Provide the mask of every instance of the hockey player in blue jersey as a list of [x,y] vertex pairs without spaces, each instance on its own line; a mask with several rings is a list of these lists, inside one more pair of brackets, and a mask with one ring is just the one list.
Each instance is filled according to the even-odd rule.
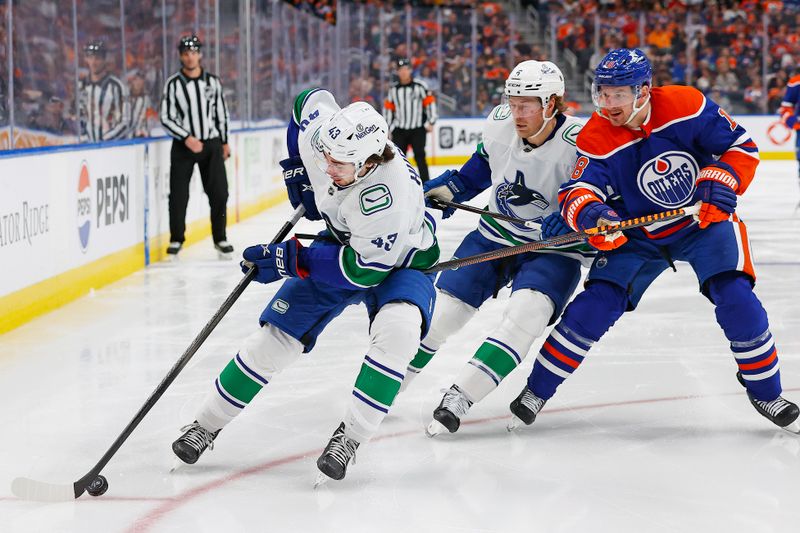
[[546,401],[552,397],[558,386],[578,368],[590,349],[626,311],[634,310],[647,287],[675,261],[687,261],[697,276],[701,293],[713,303],[717,321],[727,338],[738,369],[737,376],[755,410],[778,426],[798,432],[798,406],[782,397],[778,355],[764,308],[753,292],[755,277],[746,228],[735,212],[738,198],[752,181],[759,158],[757,148],[746,131],[721,108],[694,88],[681,86],[651,88],[652,70],[646,55],[637,49],[615,49],[605,56],[596,69],[592,96],[597,109],[577,138],[578,158],[570,181],[562,186],[559,200],[563,217],[576,231],[661,211],[702,203],[696,221],[690,216],[624,232],[593,236],[588,242],[601,251],[590,269],[585,290],[575,297],[541,348],[525,388],[510,405],[515,421],[531,424]]
[[[495,108],[485,120],[482,141],[468,162],[459,170],[450,170],[424,185],[428,198],[464,202],[490,188],[489,210],[535,223],[530,226],[483,216],[477,228],[466,236],[455,252],[455,257],[464,257],[533,241],[570,231],[558,211],[558,187],[570,177],[576,159],[575,140],[582,125],[581,120],[564,115],[564,78],[553,62],[529,60],[515,66],[505,84],[506,103]],[[461,419],[473,404],[480,401],[498,386],[500,382],[522,362],[534,341],[559,315],[574,291],[580,278],[581,261],[593,256],[593,250],[583,244],[563,246],[515,256],[502,261],[487,262],[443,272],[437,282],[438,294],[432,327],[409,366],[403,385],[404,389],[429,361],[446,340],[464,326],[487,299],[501,287],[511,283],[511,293],[500,326],[489,335],[462,369],[434,412],[426,434],[433,436],[445,430],[457,432]]]
[[330,92],[314,88],[298,95],[286,137],[290,157],[281,162],[292,206],[304,205],[308,218],[324,219],[334,242],[319,238],[309,247],[302,247],[296,239],[277,244],[252,245],[243,252],[243,272],[252,264],[257,267],[256,281],[267,284],[287,278],[261,314],[259,329],[244,341],[238,353],[219,374],[195,420],[173,444],[173,451],[184,463],[194,463],[222,429],[281,371],[314,347],[318,334],[349,305],[364,303],[370,316],[370,344],[354,386],[345,416],[316,464],[324,477],[342,480],[358,446],[374,434],[398,394],[407,364],[415,354],[420,339],[428,329],[435,298],[432,277],[420,271],[438,263],[439,253],[432,217],[426,213],[421,182],[415,170],[388,139],[388,127],[383,117],[368,104],[359,101],[340,110]]

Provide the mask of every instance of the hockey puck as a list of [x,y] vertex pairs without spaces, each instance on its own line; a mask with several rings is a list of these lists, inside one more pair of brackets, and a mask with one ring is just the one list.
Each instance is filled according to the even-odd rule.
[[107,491],[109,486],[106,478],[102,475],[98,475],[89,485],[86,489],[86,492],[93,497],[97,497],[103,495]]

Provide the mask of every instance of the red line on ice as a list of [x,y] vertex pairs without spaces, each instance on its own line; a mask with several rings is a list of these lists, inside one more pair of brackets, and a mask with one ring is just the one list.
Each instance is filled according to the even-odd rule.
[[[242,470],[216,480],[211,481],[165,500],[138,519],[127,529],[125,533],[145,533],[165,516],[195,498],[235,481],[287,464],[309,457],[317,457],[322,451],[322,447],[271,461]],[[739,391],[735,393],[723,393],[711,395],[691,395],[602,403],[580,406],[546,409],[542,411],[542,415],[572,411],[655,403],[691,400],[712,397],[740,395],[744,391]],[[418,427],[414,429],[377,436],[370,441],[374,442],[422,433]],[[461,425],[475,425],[510,418],[509,414],[465,421]],[[800,388],[792,388],[784,391],[796,391]]]

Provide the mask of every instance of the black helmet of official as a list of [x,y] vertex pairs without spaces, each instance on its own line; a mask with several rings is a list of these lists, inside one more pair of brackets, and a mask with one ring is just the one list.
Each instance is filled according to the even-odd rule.
[[190,50],[199,52],[201,50],[202,44],[200,40],[195,34],[188,36],[182,36],[179,41],[178,45],[178,49],[179,53],[183,53],[185,51]]
[[105,57],[107,50],[103,41],[95,40],[87,43],[84,47],[84,51],[85,55],[92,55],[101,57]]
[[404,58],[398,58],[396,62],[396,66],[397,68],[406,67],[411,67],[411,62],[408,58],[402,57]]

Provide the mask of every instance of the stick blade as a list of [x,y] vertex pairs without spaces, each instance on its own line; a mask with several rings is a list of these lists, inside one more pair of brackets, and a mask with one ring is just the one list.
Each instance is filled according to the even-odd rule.
[[73,500],[77,498],[73,484],[60,484],[48,483],[22,477],[18,477],[13,480],[11,486],[12,493],[18,498],[26,500],[45,502],[61,502]]

